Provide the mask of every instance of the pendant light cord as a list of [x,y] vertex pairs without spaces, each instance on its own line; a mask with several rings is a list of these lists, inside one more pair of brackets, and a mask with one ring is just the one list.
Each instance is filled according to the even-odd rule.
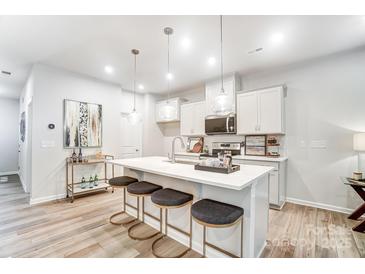
[[169,80],[170,76],[170,34],[167,34],[168,43],[167,60],[167,81],[168,79],[167,83],[168,95],[167,104],[170,98],[170,78]]
[[136,72],[137,62],[136,58],[137,60],[137,56],[135,53],[134,58],[134,81],[133,85],[134,93],[134,104],[133,111],[137,110],[136,109]]
[[223,80],[223,24],[222,19],[223,21],[223,17],[224,16],[220,15],[220,41],[221,45],[220,52],[221,70],[221,93],[224,93]]

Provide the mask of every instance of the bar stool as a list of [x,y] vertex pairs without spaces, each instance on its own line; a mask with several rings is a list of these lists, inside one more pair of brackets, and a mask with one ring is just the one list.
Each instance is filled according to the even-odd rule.
[[136,209],[137,208],[132,205],[128,204],[126,201],[126,189],[129,184],[133,183],[138,182],[138,180],[134,178],[127,176],[118,176],[120,177],[115,177],[110,179],[109,181],[109,185],[112,186],[113,190],[112,190],[114,193],[114,188],[122,188],[123,192],[123,210],[114,214],[110,216],[109,221],[111,224],[118,225],[125,225],[135,221],[135,220],[124,222],[117,222],[112,220],[114,217],[126,213],[126,206],[129,206]]
[[[238,258],[243,256],[243,217],[244,211],[242,208],[232,205],[208,199],[202,199],[192,205],[191,212],[192,216],[195,221],[203,226],[203,258],[206,254],[206,245],[221,252],[231,257]],[[210,227],[219,228],[229,227],[234,225],[239,222],[241,223],[241,238],[240,257],[210,243],[206,239],[206,227]]]
[[144,198],[148,196],[150,196],[156,191],[162,189],[162,187],[158,185],[148,182],[144,181],[140,181],[140,182],[133,183],[128,185],[127,190],[130,195],[137,197],[137,218],[133,221],[139,220],[140,198],[142,199],[142,220],[137,223],[133,225],[128,229],[128,233],[129,237],[135,240],[146,240],[151,238],[159,234],[159,232],[157,232],[147,236],[133,236],[131,233],[136,227],[143,223],[144,223],[144,215],[146,215],[158,221],[162,220],[161,219],[162,211],[160,208],[160,218],[157,218],[151,214],[147,212],[145,212],[144,205]]
[[[170,209],[179,208],[188,205],[192,205],[193,195],[172,189],[167,188],[156,191],[152,194],[151,199],[156,206],[165,211],[165,220],[164,233],[162,227],[162,218],[160,218],[160,231],[162,236],[156,239],[152,244],[152,251],[153,255],[159,258],[177,258],[181,257],[191,250],[192,244],[192,219],[190,213],[190,231],[186,232],[179,228],[172,225],[168,224],[168,210]],[[175,256],[167,257],[162,256],[157,253],[155,247],[158,242],[164,239],[167,235],[167,231],[168,227],[170,227],[188,236],[189,236],[189,248],[180,253]]]

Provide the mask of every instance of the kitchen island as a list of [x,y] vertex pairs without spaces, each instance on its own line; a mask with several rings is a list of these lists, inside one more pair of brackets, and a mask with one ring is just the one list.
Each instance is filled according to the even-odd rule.
[[[265,245],[268,226],[269,200],[268,202],[269,172],[274,168],[265,166],[241,165],[239,171],[229,174],[224,174],[195,170],[193,164],[179,163],[170,163],[166,157],[145,157],[141,158],[111,160],[109,163],[123,167],[123,174],[163,186],[189,193],[194,195],[194,202],[204,198],[208,198],[242,207],[244,211],[244,227],[243,244],[244,257],[259,257]],[[239,226],[224,228],[209,228],[206,236],[210,242],[235,254],[239,254],[240,246],[240,231]],[[169,223],[188,232],[190,214],[188,206],[169,211]],[[192,248],[202,254],[202,240],[203,230],[201,225],[193,222],[193,243]],[[169,228],[168,236],[183,244],[188,246],[188,237],[176,230]],[[148,198],[145,203],[145,210],[159,218],[159,209],[153,205]],[[207,257],[225,257],[225,255],[207,246]],[[159,230],[159,223],[155,220],[146,216],[145,223]],[[136,206],[136,197],[127,195],[128,203]],[[127,212],[131,215],[136,216],[136,211],[132,208],[127,208]]]

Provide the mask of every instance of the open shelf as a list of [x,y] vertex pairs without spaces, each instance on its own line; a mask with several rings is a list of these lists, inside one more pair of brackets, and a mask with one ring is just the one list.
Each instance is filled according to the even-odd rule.
[[101,182],[97,185],[99,186],[95,186],[91,188],[90,188],[87,186],[86,188],[82,189],[80,184],[74,185],[74,192],[72,192],[76,195],[77,194],[85,193],[93,191],[98,191],[103,189],[107,189],[111,186],[109,184],[104,182]]

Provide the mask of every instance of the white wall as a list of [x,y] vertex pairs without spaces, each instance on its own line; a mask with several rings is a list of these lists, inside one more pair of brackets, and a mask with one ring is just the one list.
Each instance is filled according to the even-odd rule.
[[[365,131],[365,79],[364,74],[365,50],[329,57],[323,59],[266,73],[243,77],[242,82],[245,90],[253,89],[285,83],[289,89],[286,100],[286,124],[287,128],[286,141],[286,148],[289,159],[287,196],[291,198],[318,203],[322,203],[345,208],[353,208],[358,204],[359,200],[353,190],[343,184],[340,178],[342,176],[350,176],[356,168],[356,156],[352,149],[352,137],[354,132]],[[311,148],[311,141],[322,140],[327,142],[327,148],[323,149]]]
[[[365,131],[365,109],[363,105],[365,101],[365,50],[360,50],[328,57],[263,73],[241,77],[244,91],[286,83],[288,90],[288,95],[286,99],[286,121],[287,133],[284,141],[286,153],[289,157],[288,168],[288,179],[287,196],[295,200],[324,204],[343,210],[354,208],[361,202],[352,189],[342,183],[340,176],[350,176],[357,166],[357,158],[352,149],[352,136],[354,132]],[[164,136],[164,154],[168,153],[171,149],[172,136],[179,135],[179,123],[162,125]],[[191,90],[173,95],[185,98],[192,102],[204,99],[204,86],[192,96]],[[209,144],[214,141],[242,141],[244,136],[207,136],[204,141]],[[322,140],[327,142],[327,149],[319,149],[311,148],[311,141]],[[176,146],[177,151],[181,146]]]
[[[32,161],[32,179],[31,202],[35,203],[49,199],[61,197],[65,196],[65,158],[71,155],[72,150],[63,148],[63,99],[70,99],[101,104],[103,107],[103,145],[102,149],[83,149],[83,155],[93,154],[97,151],[103,150],[103,153],[119,156],[121,145],[120,141],[121,131],[121,113],[130,111],[131,101],[132,96],[124,91],[122,94],[120,86],[110,84],[91,78],[59,69],[43,65],[35,65],[33,69],[34,82],[33,107]],[[99,172],[101,168],[95,170],[91,169],[83,169],[75,175],[78,180],[83,176],[89,176],[94,173]],[[137,98],[137,109],[144,109],[143,97],[138,95]],[[46,148],[42,147],[42,141],[54,141],[55,146]],[[49,123],[55,124],[55,129],[51,130],[47,127]]]
[[24,142],[19,141],[19,175],[23,188],[25,192],[31,192],[31,179],[32,157],[31,151],[32,145],[32,103],[34,88],[34,80],[33,72],[31,72],[23,89],[20,96],[19,103],[20,108],[19,111],[19,118],[21,113],[25,112],[26,127],[25,134],[25,138]]
[[0,149],[1,153],[0,162],[0,174],[6,174],[17,173],[18,169],[18,151],[19,129],[19,103],[17,99],[0,98]]

